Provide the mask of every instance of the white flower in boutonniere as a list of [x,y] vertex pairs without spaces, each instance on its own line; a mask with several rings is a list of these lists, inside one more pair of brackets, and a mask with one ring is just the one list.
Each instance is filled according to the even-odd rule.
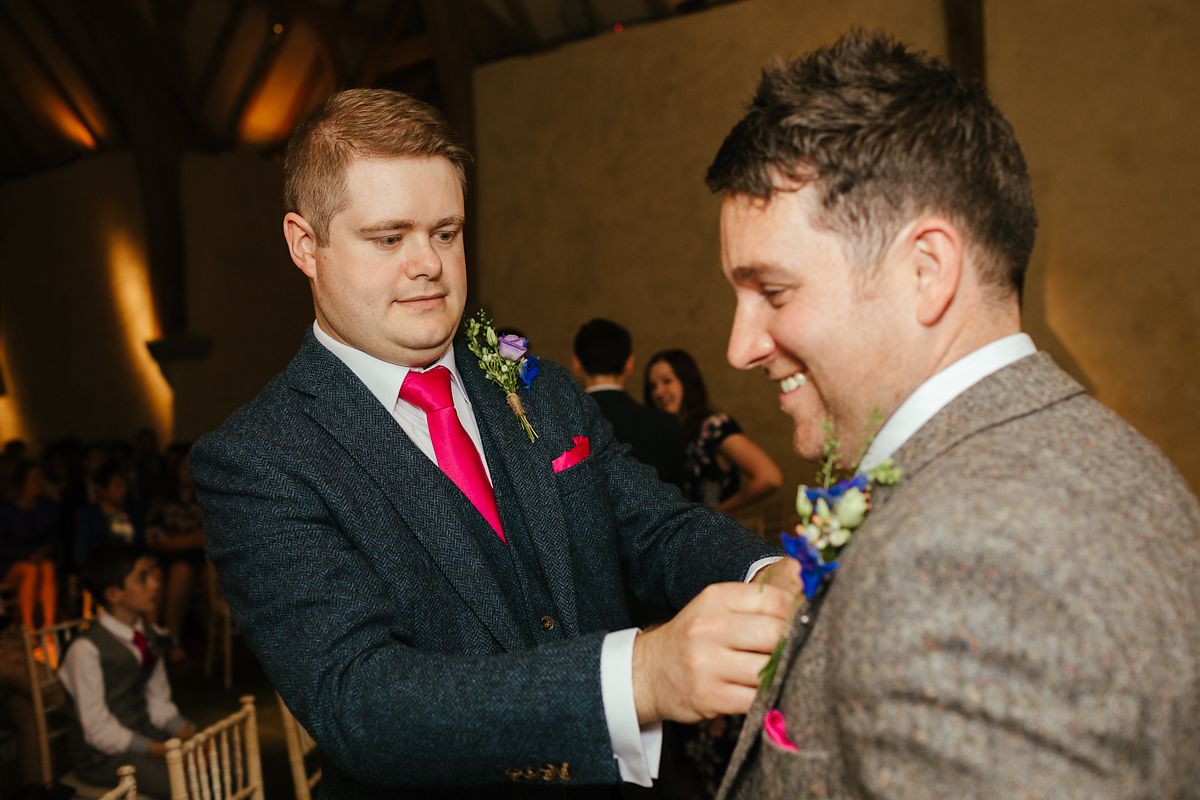
[[[867,472],[859,472],[858,465],[870,444],[873,434],[864,442],[851,478],[834,482],[840,458],[831,422],[826,424],[825,458],[817,476],[821,485],[813,487],[802,485],[798,488],[796,504],[799,521],[793,534],[781,533],[781,540],[788,556],[798,561],[805,597],[811,601],[825,585],[829,577],[838,566],[837,556],[850,542],[855,531],[862,525],[871,509],[871,495],[874,486],[895,484],[901,479],[901,470],[888,458]],[[760,690],[770,685],[786,642],[786,637],[780,641],[770,659],[759,674],[761,678]],[[877,430],[882,420],[878,412],[872,411],[869,430]]]
[[504,392],[507,403],[519,420],[530,441],[533,442],[539,437],[530,424],[518,393],[518,386],[528,390],[539,372],[539,357],[528,355],[528,339],[512,334],[498,336],[485,312],[480,310],[475,318],[467,319],[467,341],[469,349],[479,360],[479,366],[487,378],[498,385]]

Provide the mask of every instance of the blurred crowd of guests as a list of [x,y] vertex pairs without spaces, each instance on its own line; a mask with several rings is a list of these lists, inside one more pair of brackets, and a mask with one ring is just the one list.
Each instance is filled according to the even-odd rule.
[[33,629],[58,622],[61,603],[74,604],[67,612],[71,617],[88,612],[74,577],[97,549],[110,542],[125,542],[145,549],[156,558],[165,586],[158,622],[170,632],[174,646],[170,657],[176,662],[186,657],[178,640],[204,566],[202,517],[187,467],[188,444],[175,442],[161,450],[154,431],[143,428],[133,439],[87,444],[69,438],[52,443],[37,454],[22,440],[7,441],[0,457],[0,574],[18,619]]

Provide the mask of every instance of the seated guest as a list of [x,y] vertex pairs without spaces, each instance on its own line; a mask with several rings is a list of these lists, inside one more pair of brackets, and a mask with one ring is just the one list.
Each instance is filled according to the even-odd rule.
[[70,754],[72,768],[79,779],[102,786],[114,784],[118,767],[131,763],[135,768],[140,795],[166,799],[169,795],[164,742],[171,737],[188,738],[196,732],[194,726],[181,716],[173,701],[158,637],[145,621],[155,610],[160,591],[159,572],[153,560],[129,544],[111,543],[96,550],[83,568],[84,583],[101,608],[95,622],[68,646],[59,677],[69,696],[72,719]]
[[123,471],[113,464],[107,464],[95,472],[93,484],[94,501],[79,512],[72,549],[72,562],[80,570],[96,549],[108,542],[134,543],[138,532],[127,506],[128,482]]
[[59,509],[56,503],[45,496],[41,469],[32,462],[24,461],[17,464],[10,478],[11,494],[9,501],[0,508],[0,571],[5,583],[16,591],[22,620],[29,629],[37,628],[35,613],[40,602],[42,627],[54,624],[56,617],[57,583],[52,551],[59,524]]
[[645,370],[644,401],[674,415],[680,420],[687,441],[683,482],[685,497],[725,513],[731,513],[771,494],[782,485],[782,475],[777,465],[760,447],[744,434],[736,421],[726,414],[714,412],[709,404],[706,386],[694,359],[684,350],[673,349],[655,353]]
[[679,484],[681,480],[683,463],[683,436],[678,421],[672,414],[637,403],[627,393],[626,384],[633,371],[634,360],[631,337],[627,330],[612,321],[597,318],[590,321],[581,327],[574,339],[573,372],[585,390],[596,402],[618,441],[630,445],[633,457],[654,468],[664,483]]
[[[31,789],[41,781],[40,750],[36,722],[32,702],[28,668],[25,661],[20,628],[0,605],[0,724],[13,729],[16,735],[18,756],[22,783]],[[19,792],[15,796],[24,796]]]
[[147,529],[148,544],[164,573],[165,591],[163,620],[173,641],[170,660],[173,664],[187,657],[179,643],[182,628],[197,579],[205,565],[204,538],[202,527],[202,511],[196,499],[186,458],[177,463],[164,499],[148,514]]

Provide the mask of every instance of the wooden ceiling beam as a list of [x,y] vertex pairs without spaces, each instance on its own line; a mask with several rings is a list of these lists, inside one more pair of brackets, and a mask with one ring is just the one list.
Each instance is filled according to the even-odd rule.
[[291,18],[304,20],[310,24],[318,31],[339,35],[350,35],[361,38],[371,39],[379,33],[380,21],[343,13],[342,11],[311,0],[292,0],[286,3],[280,3],[276,0],[247,0],[251,5],[261,8],[271,17],[269,23],[277,22],[283,13]]
[[193,86],[193,95],[196,99],[197,106],[202,110],[206,108],[214,85],[234,37],[243,20],[247,5],[245,0],[230,0],[216,37],[206,56],[203,66]]
[[103,132],[95,130],[73,95],[59,77],[52,65],[48,63],[41,52],[28,36],[17,20],[11,16],[4,6],[0,4],[0,22],[6,25],[10,33],[25,52],[29,60],[42,74],[62,101],[88,133],[93,142],[98,144],[104,141]]
[[74,20],[68,25],[61,15],[71,12],[71,5],[65,3],[31,3],[27,6],[62,46],[63,52],[71,59],[81,80],[85,82],[88,91],[102,109],[106,122],[111,128],[107,132],[106,144],[117,146],[125,143],[127,135],[119,109],[110,91],[100,78],[104,73],[102,63],[91,38],[80,34],[80,24]]
[[375,68],[375,63],[385,58],[395,41],[418,8],[418,0],[393,0],[389,22],[385,30],[373,40],[366,43],[363,54],[358,63],[347,77],[352,79],[346,82],[353,86],[369,85],[377,76],[384,73],[386,69]]
[[371,84],[380,76],[406,68],[416,64],[435,60],[437,54],[433,39],[426,33],[403,40],[385,49],[362,69],[360,84]]
[[283,30],[277,34],[269,27],[249,70],[243,78],[233,107],[233,111],[226,123],[226,139],[236,139],[237,131],[247,107],[255,92],[259,90],[263,81],[274,64],[284,43],[292,32],[291,19],[286,17],[280,17],[268,20],[268,25],[283,24]]
[[950,64],[964,74],[986,84],[986,62],[983,0],[943,0],[943,8],[947,40],[947,48]]

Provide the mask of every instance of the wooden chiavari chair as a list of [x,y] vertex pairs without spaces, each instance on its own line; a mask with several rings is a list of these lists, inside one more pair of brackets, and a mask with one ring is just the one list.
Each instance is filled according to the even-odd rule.
[[176,738],[166,741],[166,758],[170,788],[170,800],[241,800],[248,798],[263,800],[263,782],[256,713],[253,696],[247,695],[240,698],[241,709],[199,732],[185,743]]
[[[90,624],[87,620],[77,619],[34,630],[22,626],[23,647],[38,740],[42,782],[48,785],[61,776],[64,783],[75,785],[80,794],[88,793],[89,788],[67,776],[55,770],[52,757],[52,744],[65,737],[70,725],[66,694],[56,676],[56,670],[69,644]],[[98,796],[102,789],[91,796]]]
[[305,759],[316,752],[316,744],[309,733],[294,717],[280,696],[275,693],[280,711],[296,800],[311,800],[313,789],[321,778],[321,770],[318,764],[310,773]]
[[99,800],[138,800],[136,777],[134,766],[126,765],[118,768],[119,783],[115,788],[100,796]]

